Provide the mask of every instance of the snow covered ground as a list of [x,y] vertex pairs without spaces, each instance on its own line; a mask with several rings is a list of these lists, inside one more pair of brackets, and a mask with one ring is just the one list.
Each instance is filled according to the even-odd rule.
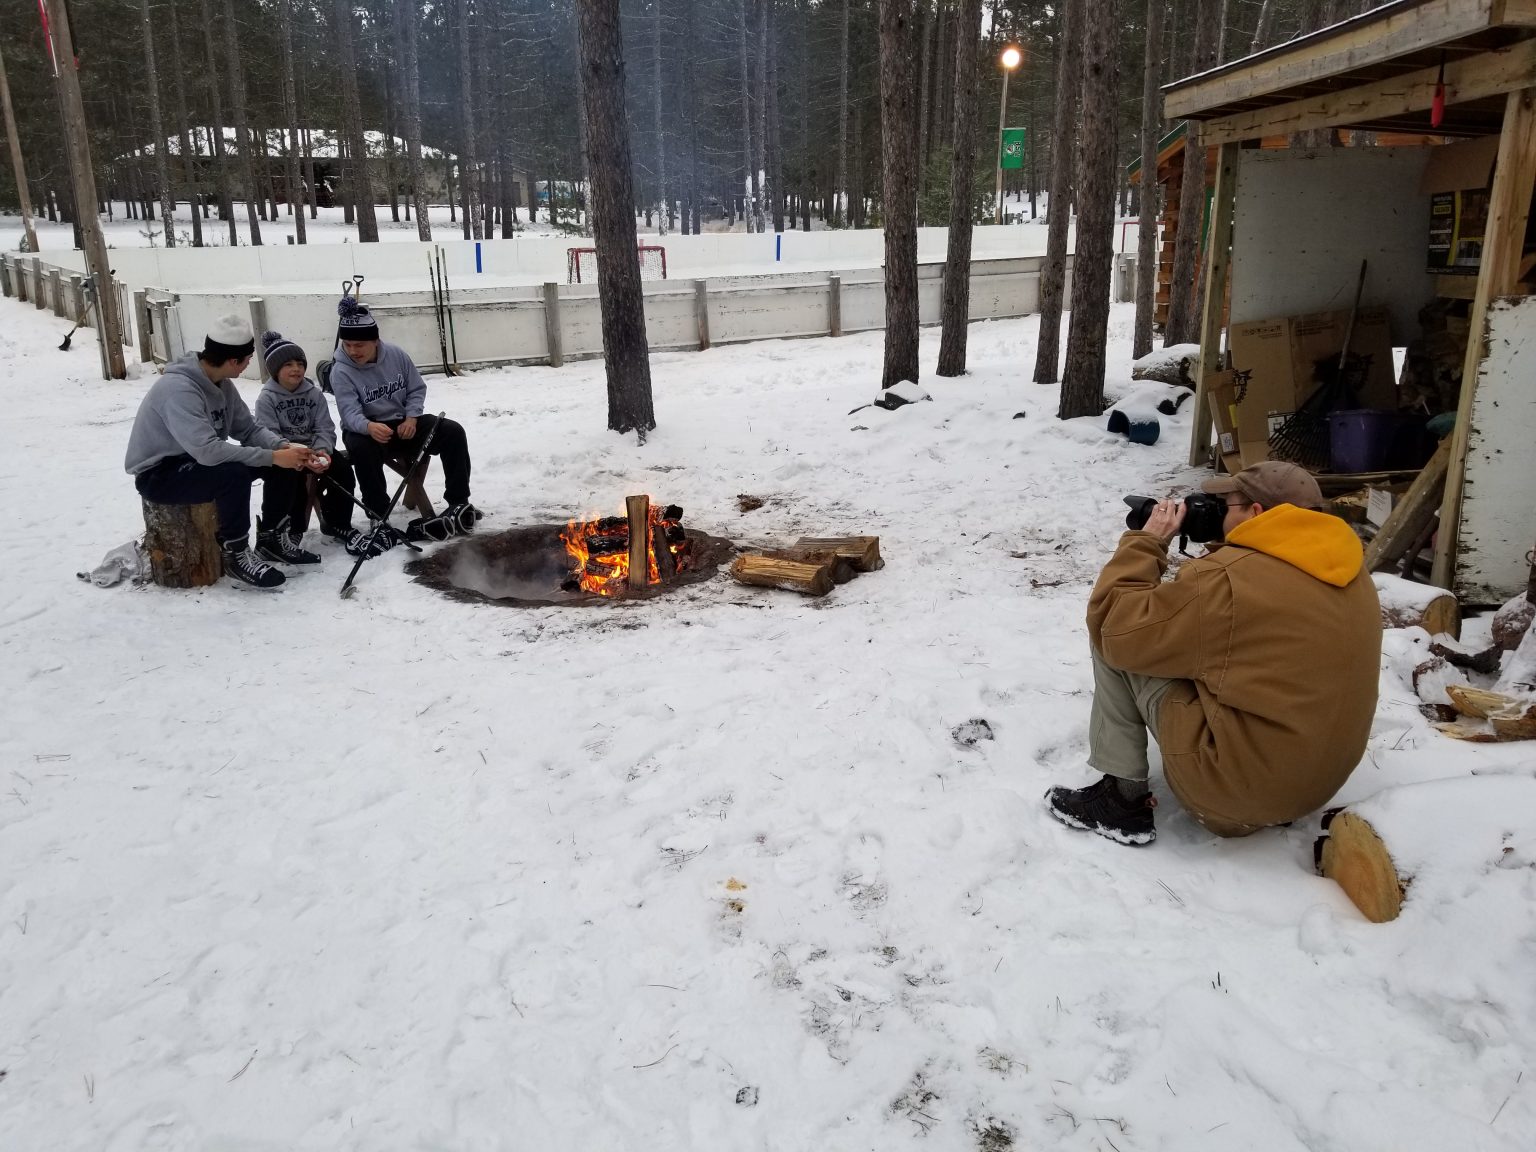
[[[1085,597],[1122,524],[1121,495],[1186,485],[1187,406],[1151,449],[1105,434],[1097,420],[1057,422],[1055,390],[1030,384],[1036,319],[973,326],[971,377],[924,380],[933,402],[847,414],[876,395],[881,336],[772,343],[653,358],[658,428],[645,447],[606,431],[600,362],[431,379],[431,403],[467,425],[485,531],[619,509],[631,491],[682,504],[692,526],[749,543],[833,533],[878,532],[888,566],[817,601],[737,586],[726,577],[647,603],[533,611],[454,602],[406,579],[403,549],[365,565],[355,601],[336,596],[348,563],[336,548],[279,594],[91,587],[73,575],[140,529],[139,505],[120,462],[143,381],[100,382],[88,331],[60,353],[61,321],[0,300],[0,363],[8,388],[10,540],[0,581],[0,747],[0,1149],[718,1149],[1433,1150],[1527,1152],[1536,1131],[1536,872],[1529,847],[1374,926],[1311,868],[1316,819],[1235,842],[1210,838],[1158,786],[1160,840],[1137,851],[1060,827],[1039,803],[1048,784],[1087,782]],[[1371,750],[1340,799],[1359,799],[1391,784],[1533,768],[1531,745],[1461,745],[1427,728],[1406,681],[1423,634],[1390,634]],[[1128,389],[1131,311],[1117,307],[1110,322],[1115,391]],[[978,717],[997,735],[965,750],[950,733]],[[767,498],[760,511],[738,513],[739,493]],[[937,331],[923,332],[925,372],[937,353]]]

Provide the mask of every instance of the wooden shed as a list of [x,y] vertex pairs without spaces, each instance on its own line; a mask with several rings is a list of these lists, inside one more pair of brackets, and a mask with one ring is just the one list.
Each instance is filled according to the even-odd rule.
[[[1205,390],[1224,363],[1223,330],[1248,321],[1345,307],[1362,258],[1374,269],[1365,301],[1388,312],[1399,345],[1426,305],[1446,295],[1471,301],[1454,431],[1381,531],[1401,533],[1416,510],[1440,509],[1432,580],[1473,604],[1497,603],[1526,588],[1536,530],[1536,471],[1530,451],[1536,440],[1536,304],[1522,271],[1536,168],[1536,0],[1400,0],[1359,17],[1165,87],[1165,116],[1197,122],[1199,143],[1218,150],[1201,317],[1201,363],[1190,462],[1201,465],[1209,458],[1211,426]],[[1485,141],[1471,149],[1493,159],[1465,188],[1485,179],[1486,216],[1470,239],[1452,239],[1457,267],[1431,268],[1429,179],[1456,146],[1260,151],[1260,141],[1320,128]]]

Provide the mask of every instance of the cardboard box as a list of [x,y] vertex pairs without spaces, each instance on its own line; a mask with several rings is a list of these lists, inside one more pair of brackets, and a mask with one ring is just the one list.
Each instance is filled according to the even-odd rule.
[[1243,466],[1237,427],[1236,379],[1234,371],[1227,370],[1206,376],[1206,392],[1216,436],[1217,454],[1227,474],[1236,474]]
[[[1237,435],[1244,468],[1268,458],[1268,437],[1318,388],[1318,361],[1338,361],[1349,322],[1348,310],[1287,317],[1232,325],[1229,331]],[[1361,307],[1351,337],[1351,355],[1370,357],[1366,379],[1353,407],[1395,409],[1397,404],[1389,315],[1385,309]]]
[[1479,268],[1488,212],[1489,194],[1498,146],[1498,136],[1491,136],[1433,148],[1421,179],[1421,190],[1431,196],[1431,216],[1426,269],[1432,273],[1474,274]]

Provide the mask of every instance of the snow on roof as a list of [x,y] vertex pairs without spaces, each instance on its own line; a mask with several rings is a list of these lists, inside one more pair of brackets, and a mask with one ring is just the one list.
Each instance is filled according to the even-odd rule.
[[[311,153],[317,159],[336,159],[339,154],[338,140],[340,133],[334,130],[310,128]],[[370,156],[384,156],[388,153],[387,134],[367,129],[364,133]],[[269,152],[278,155],[285,154],[287,139],[286,129],[270,128],[264,132]],[[194,156],[207,155],[205,141],[209,131],[208,125],[196,125],[193,130],[192,151]],[[166,139],[167,155],[179,156],[181,151],[179,136],[173,135]],[[236,141],[236,129],[227,125],[221,132],[225,143],[233,149]],[[441,150],[423,145],[422,154],[427,159],[441,159],[444,155]],[[402,138],[394,137],[394,145],[397,152],[404,154],[407,144]],[[145,153],[152,156],[156,145],[152,142],[144,147]]]

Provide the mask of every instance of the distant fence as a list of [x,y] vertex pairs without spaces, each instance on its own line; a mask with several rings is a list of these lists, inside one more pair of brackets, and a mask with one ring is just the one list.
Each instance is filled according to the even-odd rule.
[[[97,327],[98,321],[87,277],[75,267],[47,262],[40,257],[26,254],[0,253],[0,294],[34,304],[38,310],[52,310],[57,317],[91,328]],[[122,340],[125,346],[131,346],[131,329],[129,325],[129,292],[126,284],[114,283],[120,315],[124,317]],[[78,256],[80,253],[62,253],[61,256]]]

